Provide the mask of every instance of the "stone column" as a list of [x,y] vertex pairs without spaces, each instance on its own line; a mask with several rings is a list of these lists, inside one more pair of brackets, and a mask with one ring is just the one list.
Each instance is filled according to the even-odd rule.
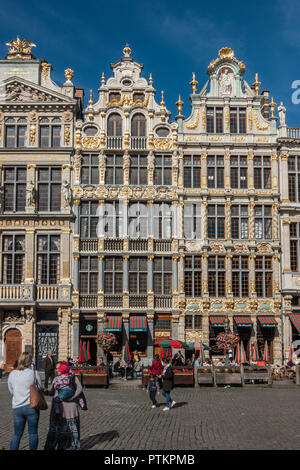
[[75,199],[74,202],[73,207],[73,211],[75,216],[74,227],[74,237],[76,233],[79,237],[80,223],[79,222],[80,206],[80,199]]
[[183,166],[183,159],[184,155],[183,152],[180,152],[178,156],[178,188],[182,189],[183,187],[183,177],[184,173]]
[[178,289],[180,294],[184,294],[184,261],[185,255],[184,253],[180,253],[179,257],[178,268]]
[[179,257],[180,256],[173,256],[172,259],[172,281],[173,279],[172,287],[173,293],[177,293],[178,291],[178,268],[177,264]]
[[178,201],[172,201],[172,237],[175,238],[179,238],[179,226],[178,221],[179,223],[178,210],[179,206],[178,205]]
[[[178,339],[178,330],[179,318],[179,314],[177,313],[173,313],[172,316],[172,338],[174,339]],[[174,355],[178,350],[179,349],[174,349]]]
[[250,292],[250,296],[252,297],[256,297],[256,293],[255,274],[255,263],[256,255],[252,253],[249,257],[249,278]]
[[203,253],[202,258],[202,294],[204,295],[208,295],[208,256],[210,256],[206,253]]
[[153,238],[154,229],[153,224],[153,200],[149,200],[147,201],[148,215],[148,238]]
[[98,201],[98,207],[97,211],[98,219],[97,231],[98,241],[98,250],[103,252],[104,248],[104,216],[105,202],[103,199]]
[[129,342],[129,314],[128,312],[124,312],[122,316],[123,328],[122,348],[122,358],[124,358],[124,353],[126,340],[127,341]]
[[79,312],[72,312],[72,357],[75,362],[78,358],[79,354],[79,342],[80,338],[79,337]]
[[208,238],[207,227],[207,208],[208,204],[205,200],[202,205],[202,211],[203,229],[203,239],[207,239]]
[[202,337],[203,343],[209,345],[209,313],[206,311],[203,312],[202,321]]
[[36,355],[36,323],[35,312],[34,307],[21,307],[21,313],[23,313],[25,321],[24,326],[24,346],[32,346],[33,356],[34,358]]
[[123,293],[128,295],[129,293],[129,277],[128,273],[129,261],[129,255],[123,255]]
[[288,359],[290,349],[292,341],[292,327],[290,319],[290,315],[292,312],[292,308],[291,304],[292,296],[290,295],[286,295],[285,297],[284,295],[283,314],[283,320],[284,330],[282,334],[283,334],[284,354],[284,363],[286,363]]
[[255,204],[252,200],[249,204],[249,239],[254,239],[255,225],[255,212],[254,207],[255,209]]
[[278,213],[279,203],[277,202],[273,204],[273,215],[272,213],[273,219],[273,234],[272,238],[275,239],[279,239],[279,233],[278,229],[279,217]]
[[207,153],[202,153],[201,156],[201,185],[202,189],[207,190]]
[[282,223],[281,243],[282,257],[282,265],[283,273],[289,273],[291,272],[290,251],[290,225],[291,221],[289,220],[283,220]]
[[99,294],[103,294],[104,292],[104,255],[98,255],[98,292]]
[[230,190],[231,186],[230,171],[230,153],[226,153],[225,155],[224,166],[225,186],[225,190]]
[[148,280],[147,278],[148,285],[147,287],[148,293],[153,295],[154,291],[153,290],[153,263],[154,255],[149,255],[148,258],[148,262],[147,266],[148,270]]
[[226,255],[226,296],[230,296],[231,297],[233,296],[232,287],[232,255],[233,254],[229,253],[227,254]]
[[147,332],[147,358],[150,364],[153,359],[154,351],[153,345],[154,339],[154,312],[147,312],[147,323],[148,327]]
[[[279,189],[279,187],[278,182],[279,184],[278,177],[278,158],[277,153],[273,153],[271,157],[271,162],[272,166],[271,170],[272,178],[272,187],[273,193],[278,193]],[[288,181],[288,179],[285,180]]]
[[[104,329],[104,325],[106,320],[106,314],[103,312],[98,311],[97,314],[97,330],[98,334],[99,334],[103,333]],[[97,344],[97,363],[101,357],[102,358],[105,362],[106,356],[102,348],[100,348]]]
[[226,201],[225,212],[225,237],[227,240],[231,240],[231,210],[232,202],[228,201],[227,203]]

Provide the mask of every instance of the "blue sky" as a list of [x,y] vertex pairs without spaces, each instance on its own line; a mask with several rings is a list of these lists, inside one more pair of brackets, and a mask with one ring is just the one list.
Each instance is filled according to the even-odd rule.
[[183,114],[187,117],[190,112],[189,104],[190,82],[194,71],[199,82],[199,91],[207,80],[206,69],[211,60],[217,58],[219,49],[225,46],[232,47],[237,58],[246,64],[245,78],[251,85],[257,71],[263,88],[268,89],[278,105],[282,100],[287,108],[287,125],[300,127],[300,106],[292,103],[292,82],[300,79],[300,0],[253,0],[249,2],[234,0],[197,1],[193,2],[180,0],[152,1],[91,0],[87,2],[64,0],[57,1],[31,0],[24,1],[11,0],[1,4],[0,35],[0,55],[3,59],[7,51],[5,44],[19,34],[21,39],[26,38],[37,44],[34,53],[38,58],[45,58],[54,67],[53,78],[59,85],[64,79],[63,69],[70,67],[75,71],[74,82],[76,86],[85,88],[87,103],[90,87],[94,90],[95,100],[102,71],[107,77],[110,73],[110,64],[120,59],[124,45],[128,42],[135,60],[144,64],[143,74],[147,77],[152,73],[155,87],[160,96],[160,90],[164,89],[166,106],[172,111],[172,118],[177,114],[175,103],[180,93],[184,101]]

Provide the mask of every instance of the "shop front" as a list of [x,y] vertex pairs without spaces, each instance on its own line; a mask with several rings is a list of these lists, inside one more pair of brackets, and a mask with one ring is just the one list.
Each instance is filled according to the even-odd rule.
[[274,355],[273,352],[274,340],[277,330],[277,322],[273,316],[269,315],[263,316],[257,316],[257,340],[259,356],[260,360],[264,360],[264,357],[266,349],[266,344],[267,346],[268,358],[267,362],[272,364]]
[[216,315],[211,315],[209,318],[209,346],[212,350],[210,352],[211,356],[221,356],[223,355],[223,351],[219,351],[216,347],[216,342],[217,336],[221,333],[225,332],[225,329],[227,325],[227,318],[226,316]]
[[238,315],[233,317],[234,321],[234,333],[238,335],[240,337],[241,341],[243,344],[246,356],[247,362],[248,360],[249,362],[251,353],[250,348],[250,341],[253,324],[251,320],[251,316],[243,315]]
[[[154,324],[154,343],[159,343],[168,340],[172,339],[172,318],[171,314],[156,314]],[[171,354],[171,350],[166,351],[162,348],[158,346],[154,346],[154,357],[157,353],[161,357],[167,354]]]
[[129,348],[131,353],[136,350],[137,350],[139,354],[143,357],[147,357],[147,344],[148,340],[147,321],[146,315],[131,315],[129,323]]
[[90,365],[95,366],[97,365],[97,345],[96,341],[97,335],[97,315],[87,315],[83,314],[80,319],[80,338],[81,354],[82,362],[86,362]]
[[300,312],[293,312],[293,313],[289,315],[290,320],[291,324],[292,333],[291,338],[292,336],[292,343],[293,343],[300,340]]
[[114,334],[116,338],[118,344],[114,344],[111,349],[110,352],[114,357],[120,357],[122,353],[123,339],[123,334],[122,315],[120,314],[111,314],[113,315],[108,315],[107,318],[106,324],[103,330],[104,333],[108,332]]

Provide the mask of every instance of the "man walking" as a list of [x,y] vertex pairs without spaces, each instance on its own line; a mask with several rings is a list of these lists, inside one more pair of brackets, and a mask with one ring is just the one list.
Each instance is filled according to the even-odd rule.
[[51,382],[53,381],[55,374],[55,362],[53,356],[53,352],[50,350],[49,350],[44,362],[45,378],[44,387],[46,392],[48,389],[48,385],[49,377]]

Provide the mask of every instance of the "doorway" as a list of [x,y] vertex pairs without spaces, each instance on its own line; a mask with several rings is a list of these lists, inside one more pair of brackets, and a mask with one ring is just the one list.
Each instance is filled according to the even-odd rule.
[[9,372],[14,369],[15,364],[22,352],[22,334],[18,329],[12,328],[5,333],[5,337],[4,341],[5,345],[5,371]]

